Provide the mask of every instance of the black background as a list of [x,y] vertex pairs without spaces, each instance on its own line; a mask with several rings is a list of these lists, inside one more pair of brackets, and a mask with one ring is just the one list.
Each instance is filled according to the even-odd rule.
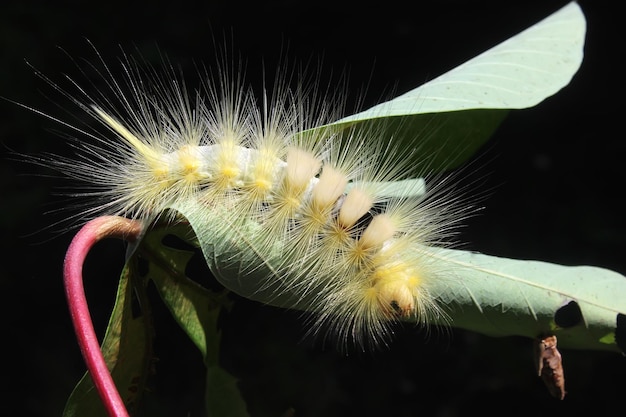
[[[94,58],[85,39],[89,39],[108,61],[135,47],[150,58],[158,49],[189,74],[198,62],[214,62],[213,38],[233,37],[235,47],[249,63],[249,79],[258,86],[261,59],[269,70],[285,54],[291,63],[323,56],[323,67],[339,72],[348,69],[351,86],[369,85],[366,106],[393,91],[403,92],[434,77],[533,24],[564,5],[565,1],[511,2],[449,0],[437,2],[383,2],[372,5],[334,1],[204,2],[199,6],[183,0],[160,5],[149,2],[4,2],[0,8],[0,96],[49,112],[59,110],[46,96],[52,89],[36,78],[24,60],[55,80],[77,69],[61,48],[74,58]],[[239,299],[233,312],[224,319],[224,366],[239,378],[252,415],[275,416],[294,406],[297,416],[374,415],[404,416],[511,415],[622,415],[626,385],[626,359],[618,355],[595,352],[564,351],[569,396],[562,403],[552,399],[534,373],[530,340],[513,338],[497,339],[458,330],[429,339],[411,329],[401,330],[389,350],[345,356],[302,340],[301,319],[295,314]],[[623,82],[623,23],[610,1],[580,1],[589,24],[583,65],[568,87],[534,108],[512,112],[482,152],[480,174],[487,174],[485,187],[491,190],[481,215],[470,220],[461,237],[468,248],[500,256],[603,266],[625,274],[626,224],[622,215],[626,148],[621,100],[625,94]],[[0,138],[4,158],[0,161],[1,299],[3,324],[0,416],[60,416],[65,400],[84,369],[71,327],[62,288],[61,265],[71,232],[58,236],[43,228],[61,215],[44,213],[65,203],[52,192],[63,183],[55,179],[33,176],[47,171],[9,159],[9,150],[32,155],[42,152],[68,152],[61,138],[48,130],[60,127],[7,101],[0,104]],[[148,395],[154,405],[149,415],[180,416],[197,413],[203,375],[201,359],[157,302],[157,376]],[[102,242],[86,264],[87,288],[97,328],[104,330],[125,250],[120,242]]]

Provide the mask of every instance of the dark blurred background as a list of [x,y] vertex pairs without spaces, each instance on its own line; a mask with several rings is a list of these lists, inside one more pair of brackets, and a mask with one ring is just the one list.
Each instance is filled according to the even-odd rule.
[[[196,63],[215,62],[214,38],[221,42],[225,33],[248,63],[249,79],[258,86],[262,60],[269,73],[282,55],[295,62],[323,57],[322,67],[338,72],[348,70],[351,87],[369,86],[365,104],[372,105],[392,91],[403,92],[450,69],[565,6],[566,1],[516,2],[480,1],[401,2],[279,1],[206,1],[199,5],[182,0],[163,4],[113,1],[103,2],[55,1],[4,1],[0,7],[0,96],[61,116],[55,102],[66,103],[35,75],[25,61],[56,81],[78,71],[70,58],[95,60],[85,38],[92,42],[107,62],[114,62],[121,50],[139,50],[149,60],[160,52],[193,77]],[[292,406],[298,416],[386,416],[553,415],[623,415],[626,386],[626,359],[615,353],[564,351],[568,395],[562,403],[551,398],[534,371],[530,340],[514,338],[495,339],[459,330],[429,338],[413,329],[399,329],[395,342],[385,351],[342,355],[329,348],[303,341],[302,319],[296,314],[238,299],[232,312],[224,318],[223,365],[239,378],[252,416],[279,416]],[[496,255],[564,263],[604,266],[626,275],[626,222],[623,215],[626,147],[621,99],[626,95],[623,79],[623,18],[609,1],[580,1],[588,21],[586,55],[581,68],[568,87],[534,108],[512,112],[482,151],[477,167],[489,192],[480,215],[470,220],[461,237],[468,248]],[[1,233],[0,306],[5,329],[1,345],[0,416],[58,416],[84,368],[69,320],[62,287],[61,265],[72,232],[57,234],[44,226],[64,218],[62,213],[47,213],[68,203],[54,194],[67,183],[48,177],[45,169],[15,161],[15,153],[35,155],[45,152],[69,153],[63,139],[49,130],[63,127],[5,100],[0,103],[0,223]],[[200,357],[156,299],[156,376],[150,391],[155,416],[197,416],[204,371]],[[121,242],[102,242],[86,264],[87,288],[97,329],[104,331],[125,251]]]

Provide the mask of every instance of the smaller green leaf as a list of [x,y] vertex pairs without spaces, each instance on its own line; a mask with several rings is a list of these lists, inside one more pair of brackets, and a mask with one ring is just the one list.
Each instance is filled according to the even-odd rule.
[[191,233],[186,226],[180,224],[174,227],[155,227],[148,232],[141,243],[139,251],[148,262],[148,276],[155,284],[162,299],[178,323],[200,351],[204,359],[213,362],[217,356],[217,352],[210,349],[215,346],[214,339],[219,338],[217,331],[217,319],[222,307],[228,305],[227,298],[215,294],[185,276],[185,269],[194,252],[182,249],[176,249],[163,244],[164,238],[169,235],[173,235],[185,240]]
[[185,269],[193,254],[190,250],[172,248],[163,243],[167,235],[174,235],[186,242],[193,233],[188,226],[182,223],[172,227],[155,227],[148,232],[138,248],[138,252],[148,261],[148,276],[154,282],[162,299],[176,320],[200,351],[207,369],[205,402],[208,416],[247,417],[246,405],[237,386],[237,380],[220,366],[219,359],[221,336],[217,323],[221,309],[230,307],[230,302],[225,296],[226,292],[217,295],[191,280],[185,274]]
[[[134,410],[141,394],[144,390],[151,358],[152,334],[148,316],[144,310],[139,314],[133,312],[133,290],[141,300],[139,305],[147,307],[147,299],[142,285],[136,274],[133,263],[127,263],[120,277],[116,301],[111,315],[102,345],[102,352],[120,394],[130,412]],[[68,399],[63,413],[63,417],[109,417],[93,384],[90,374],[86,373],[79,382]]]

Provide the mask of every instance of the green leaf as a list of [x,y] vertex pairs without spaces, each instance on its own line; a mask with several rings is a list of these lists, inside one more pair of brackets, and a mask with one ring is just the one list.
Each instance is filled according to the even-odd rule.
[[[578,5],[574,1],[552,15],[524,31],[444,74],[404,94],[359,113],[344,118],[321,128],[336,127],[390,132],[394,136],[400,149],[417,149],[416,162],[433,171],[455,168],[469,158],[490,136],[505,116],[508,110],[532,107],[554,94],[567,85],[578,70],[582,61],[586,27],[586,21]],[[434,155],[438,157],[434,159],[422,160],[420,155]]]
[[626,345],[617,343],[616,336],[626,331],[626,323],[619,324],[620,316],[626,315],[626,277],[610,270],[589,266],[566,266],[537,261],[502,258],[466,251],[441,250],[433,249],[430,253],[433,260],[433,267],[451,276],[434,283],[431,289],[438,299],[449,308],[450,325],[494,336],[518,335],[535,338],[542,334],[556,334],[560,346],[573,348],[603,350],[626,351]]
[[335,123],[344,123],[391,116],[403,116],[411,114],[432,113],[477,109],[518,109],[532,107],[554,94],[567,85],[579,68],[582,61],[586,26],[585,18],[577,3],[572,2],[548,17],[520,33],[446,73],[392,100],[373,107],[368,110],[340,120]]
[[[586,266],[572,267],[536,261],[525,261],[495,257],[471,252],[445,250],[437,248],[424,248],[424,256],[428,257],[429,268],[440,272],[442,280],[434,280],[429,289],[446,309],[450,317],[446,324],[494,336],[518,335],[534,338],[545,332],[558,335],[560,346],[584,349],[624,351],[625,345],[620,340],[626,329],[626,278],[618,273],[601,268]],[[274,248],[260,248],[254,234],[260,232],[253,224],[237,225],[230,223],[228,213],[221,214],[216,210],[205,210],[201,204],[188,202],[178,210],[188,219],[196,234],[208,265],[223,285],[244,297],[275,306],[314,311],[320,308],[316,303],[317,289],[310,289],[305,297],[293,291],[294,285],[287,288],[281,286],[280,270],[282,249],[278,238]]]
[[[145,311],[138,312],[133,310],[133,290],[141,300],[138,304],[147,309],[147,301],[143,287],[137,276],[133,262],[126,264],[119,281],[117,296],[102,345],[103,354],[116,385],[128,410],[132,413],[146,384],[151,357],[152,335],[148,316]],[[77,416],[104,417],[108,416],[96,391],[90,376],[87,372],[76,386],[66,404],[63,416],[69,417]]]

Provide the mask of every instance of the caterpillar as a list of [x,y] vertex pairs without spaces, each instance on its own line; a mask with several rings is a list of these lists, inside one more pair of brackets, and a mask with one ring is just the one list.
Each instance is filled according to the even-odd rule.
[[[189,216],[204,219],[205,228],[194,228],[198,239],[216,248],[208,261],[213,273],[228,288],[236,290],[240,280],[253,288],[251,296],[269,291],[272,299],[313,312],[309,332],[336,338],[341,345],[351,341],[361,346],[386,344],[396,321],[409,320],[425,327],[433,321],[445,322],[446,313],[428,289],[435,280],[455,278],[447,271],[436,270],[429,261],[431,246],[450,246],[457,225],[468,215],[470,208],[449,183],[452,178],[416,171],[413,160],[429,158],[420,154],[419,146],[406,150],[395,141],[394,133],[373,124],[366,129],[334,124],[345,107],[343,94],[328,93],[308,77],[299,72],[292,88],[289,75],[278,73],[273,88],[264,88],[259,98],[244,84],[242,71],[221,63],[216,72],[206,71],[200,87],[192,91],[164,58],[162,71],[125,53],[120,61],[123,77],[117,77],[99,54],[101,83],[106,87],[91,93],[74,80],[72,93],[39,74],[80,108],[99,128],[84,128],[54,119],[78,133],[73,157],[50,156],[39,161],[80,182],[85,189],[77,194],[86,201],[80,219],[106,214],[123,216],[149,224],[158,219],[174,224]],[[406,184],[406,192],[392,193],[389,184]],[[426,192],[412,189],[425,184],[411,179],[426,177]]]

